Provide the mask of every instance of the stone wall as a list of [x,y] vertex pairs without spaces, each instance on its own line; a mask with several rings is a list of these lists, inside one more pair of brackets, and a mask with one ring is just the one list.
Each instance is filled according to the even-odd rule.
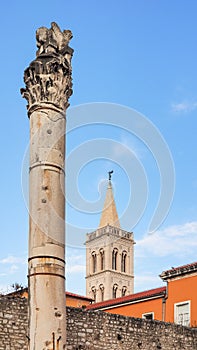
[[27,318],[27,302],[25,299],[17,298],[0,297],[0,350],[27,350],[27,329],[28,325]]
[[111,314],[99,311],[84,311],[80,309],[69,308],[67,311],[68,318],[67,325],[68,333],[67,346],[67,350],[77,350],[81,349],[90,350],[94,349],[101,350],[115,350],[119,349],[124,350],[179,350],[197,350],[197,330],[168,323],[156,321],[150,321]]
[[[172,324],[156,321],[150,321],[115,315],[99,311],[86,311],[81,309],[69,308],[67,310],[67,350],[118,350],[126,350],[197,350],[197,330]],[[27,336],[27,299],[0,297],[0,350],[27,350],[27,345],[28,341]]]

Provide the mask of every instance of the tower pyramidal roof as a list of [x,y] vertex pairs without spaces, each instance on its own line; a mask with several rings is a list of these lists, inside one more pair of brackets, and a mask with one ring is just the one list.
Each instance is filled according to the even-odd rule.
[[109,179],[104,206],[102,212],[100,221],[99,228],[109,225],[114,226],[120,228],[120,224],[118,215],[114,198],[112,185],[111,180],[111,174],[114,172],[112,171],[110,172],[109,173]]

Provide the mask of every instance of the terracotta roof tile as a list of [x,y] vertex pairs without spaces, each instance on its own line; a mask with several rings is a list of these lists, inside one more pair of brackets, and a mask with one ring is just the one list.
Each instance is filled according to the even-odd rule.
[[66,291],[65,294],[66,292],[66,296],[70,296],[71,297],[85,300],[89,301],[93,301],[93,299],[89,297],[85,296],[83,296],[73,293]]
[[195,272],[197,271],[197,262],[193,262],[193,263],[188,264],[177,267],[174,267],[168,270],[164,271],[160,274],[160,276],[163,280],[167,280],[167,279],[182,275],[190,273]]
[[165,295],[166,291],[166,287],[160,287],[158,288],[152,289],[137,293],[128,295],[123,297],[115,298],[117,299],[112,299],[101,302],[95,303],[87,306],[86,309],[95,309],[106,308],[110,306],[117,306],[125,303],[137,301],[156,296],[161,296]]
[[[80,295],[66,291],[65,293],[66,295],[67,296],[80,299],[86,300],[92,302],[93,300],[92,298],[85,296]],[[19,290],[8,293],[7,292],[8,297],[9,295],[12,296],[12,295],[15,296],[22,294],[25,292],[29,293],[28,292],[28,287],[24,287],[26,288],[22,288]]]

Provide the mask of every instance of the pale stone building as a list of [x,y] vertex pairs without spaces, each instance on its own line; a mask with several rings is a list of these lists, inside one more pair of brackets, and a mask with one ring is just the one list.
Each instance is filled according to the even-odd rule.
[[86,292],[87,296],[91,297],[97,302],[132,294],[134,289],[134,268],[133,264],[134,252],[134,240],[133,233],[125,231],[121,228],[114,198],[111,180],[111,175],[109,172],[109,181],[102,213],[99,226],[96,231],[87,234],[86,243]]

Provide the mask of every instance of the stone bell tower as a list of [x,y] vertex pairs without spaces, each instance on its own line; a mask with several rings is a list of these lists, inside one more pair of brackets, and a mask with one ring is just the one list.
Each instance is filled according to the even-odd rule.
[[29,248],[28,271],[29,295],[29,350],[62,350],[66,348],[65,280],[65,195],[64,191],[65,175],[65,138],[66,110],[68,106],[68,99],[72,93],[71,62],[73,51],[68,45],[69,41],[72,37],[71,31],[67,30],[61,31],[57,24],[53,22],[50,29],[43,27],[39,28],[36,33],[37,44],[38,48],[35,59],[24,72],[25,89],[21,89],[22,96],[26,98],[28,102],[27,108],[30,121],[30,157],[29,180]]
[[86,243],[86,294],[91,297],[97,302],[132,294],[134,287],[133,264],[133,259],[134,255],[133,251],[134,241],[133,233],[123,230],[120,225],[113,193],[111,178],[113,171],[109,172],[109,178],[107,191],[99,226],[97,230],[91,233],[87,234]]

